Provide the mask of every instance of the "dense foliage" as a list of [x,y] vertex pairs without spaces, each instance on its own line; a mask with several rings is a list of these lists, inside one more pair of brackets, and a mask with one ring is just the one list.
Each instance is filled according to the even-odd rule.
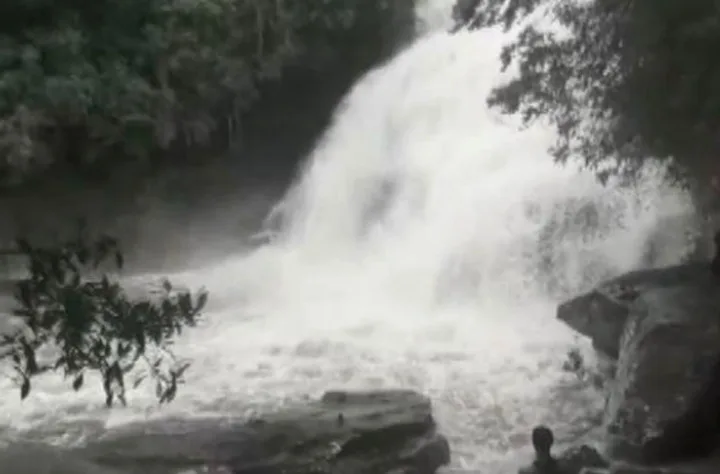
[[455,10],[456,20],[473,28],[501,25],[505,29],[518,28],[519,36],[502,53],[503,67],[516,66],[520,72],[514,79],[495,90],[488,101],[510,113],[519,112],[528,123],[539,118],[548,120],[557,127],[559,138],[553,153],[561,161],[573,157],[581,158],[592,167],[598,167],[612,157],[615,165],[611,171],[632,172],[649,156],[660,159],[672,158],[679,177],[707,179],[708,174],[720,173],[717,157],[720,153],[720,60],[716,53],[720,47],[720,12],[715,2],[696,0],[681,2],[670,0],[459,0]]
[[346,41],[355,40],[360,29],[368,37],[377,36],[376,23],[394,6],[393,0],[347,0],[325,1],[272,0],[113,0],[54,2],[47,0],[9,0],[0,6],[0,176],[4,182],[15,182],[30,172],[59,161],[81,163],[142,158],[178,142],[191,146],[207,141],[213,132],[237,128],[240,113],[255,97],[258,83],[279,76],[287,66],[303,59],[306,52],[320,45],[336,47]]
[[105,236],[93,242],[81,231],[77,237],[56,247],[39,248],[22,239],[17,242],[19,254],[27,259],[29,274],[17,284],[15,295],[16,305],[13,313],[20,323],[17,330],[0,336],[0,358],[11,361],[23,400],[30,394],[32,377],[51,371],[61,371],[76,392],[82,388],[87,372],[99,372],[108,407],[116,401],[126,405],[126,376],[132,372],[136,376],[132,385],[137,386],[147,377],[154,381],[159,402],[165,403],[173,400],[190,362],[177,359],[171,350],[172,342],[184,329],[196,326],[209,296],[202,290],[195,298],[188,291],[175,291],[169,281],[163,281],[148,298],[133,299],[128,296],[116,279],[99,271],[111,261],[117,269],[122,269],[123,259],[116,242]]

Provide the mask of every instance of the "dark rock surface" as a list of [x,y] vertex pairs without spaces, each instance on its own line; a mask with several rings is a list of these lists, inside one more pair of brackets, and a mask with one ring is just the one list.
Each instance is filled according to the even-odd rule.
[[715,460],[711,460],[703,462],[681,465],[677,465],[662,467],[654,467],[631,465],[623,465],[619,464],[609,468],[586,468],[578,474],[717,474],[720,470],[720,464]]
[[[707,392],[717,376],[715,366],[720,354],[720,292],[694,285],[644,290],[634,304],[622,337],[615,381],[611,388],[606,415],[606,421],[610,435],[609,451],[617,457],[658,462],[693,454],[685,450],[700,450],[717,426],[717,415],[708,411],[707,402],[715,406],[720,393],[714,386],[711,393]],[[656,447],[648,443],[654,438],[667,440]],[[706,426],[706,422],[716,426]]]
[[595,349],[604,355],[616,359],[619,354],[619,343],[629,312],[629,305],[633,300],[628,301],[630,295],[624,296],[618,289],[607,283],[597,287],[589,293],[579,296],[561,304],[558,308],[556,317],[579,333],[590,338]]
[[607,452],[613,459],[630,461],[648,465],[664,464],[707,456],[718,444],[720,429],[720,283],[711,275],[709,263],[697,263],[659,269],[633,272],[600,285],[597,289],[561,305],[557,316],[580,333],[592,338],[596,348],[609,355],[618,354],[613,382],[607,384],[608,400],[605,415],[605,423],[608,429]]
[[559,457],[560,463],[564,469],[563,474],[579,474],[590,468],[609,468],[609,462],[595,449],[585,444],[580,446],[571,448],[562,453]]
[[128,474],[215,473],[254,474],[375,474],[394,473],[431,474],[449,462],[450,452],[446,439],[437,433],[429,399],[412,391],[380,391],[376,392],[329,392],[318,402],[287,410],[252,421],[226,419],[168,420],[132,425],[110,433],[73,452],[78,456],[105,468]]
[[632,306],[641,293],[650,289],[658,290],[663,288],[688,287],[704,288],[711,291],[715,284],[708,263],[701,262],[656,269],[635,271],[604,282],[588,293],[578,296],[559,305],[556,316],[574,330],[583,335],[591,338],[596,349],[609,357],[618,358],[620,350],[620,341]]
[[19,443],[0,444],[0,473],[5,474],[127,474],[124,472],[97,465],[61,448],[42,443],[18,442]]
[[711,271],[715,277],[720,277],[720,230],[714,234],[713,238],[714,248],[714,253],[713,257],[711,261]]

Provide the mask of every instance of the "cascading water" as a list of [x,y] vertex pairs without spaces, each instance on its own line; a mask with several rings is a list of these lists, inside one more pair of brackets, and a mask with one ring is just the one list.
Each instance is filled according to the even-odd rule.
[[[613,275],[645,265],[677,262],[685,250],[683,238],[665,238],[648,261],[647,250],[665,216],[689,211],[689,197],[664,183],[662,170],[648,169],[634,187],[598,184],[590,173],[556,166],[545,151],[555,137],[541,126],[522,131],[511,118],[500,116],[485,106],[486,93],[500,79],[497,56],[504,37],[496,32],[466,32],[457,34],[429,33],[393,60],[361,79],[339,108],[333,123],[310,157],[302,175],[275,212],[276,234],[268,244],[219,266],[174,276],[192,285],[207,285],[213,302],[207,323],[179,342],[177,351],[195,361],[177,402],[157,412],[151,386],[132,391],[130,407],[109,413],[102,408],[99,384],[90,385],[78,394],[69,394],[66,383],[50,376],[36,382],[31,397],[21,404],[8,381],[0,407],[0,422],[21,430],[63,422],[65,437],[71,437],[79,419],[113,424],[148,415],[237,413],[254,408],[262,409],[338,387],[404,387],[417,389],[432,396],[442,430],[451,439],[455,467],[490,473],[512,472],[516,463],[526,460],[529,429],[540,422],[553,426],[559,439],[569,439],[600,410],[600,396],[560,369],[568,348],[578,343],[572,333],[553,319],[558,300]],[[425,5],[433,15],[450,4],[444,0],[435,0]]]

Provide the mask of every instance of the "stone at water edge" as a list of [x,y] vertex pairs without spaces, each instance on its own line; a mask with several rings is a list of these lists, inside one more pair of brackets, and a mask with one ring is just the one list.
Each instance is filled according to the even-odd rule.
[[637,297],[633,303],[621,339],[615,379],[610,386],[605,422],[608,429],[607,448],[611,458],[646,463],[662,463],[705,455],[714,442],[711,438],[717,434],[720,420],[720,303],[720,290],[707,265],[692,265],[635,273]]
[[610,463],[595,449],[586,445],[580,445],[582,446],[572,447],[562,453],[558,458],[564,469],[563,474],[580,474],[590,468],[597,469],[608,468]]
[[161,420],[133,425],[108,433],[77,452],[98,464],[116,468],[128,473],[170,474],[193,468],[212,466],[215,470],[227,469],[235,474],[383,474],[389,472],[420,474],[432,474],[451,460],[448,441],[437,432],[429,399],[411,390],[359,392],[327,392],[320,401],[292,407],[251,422],[237,419]]
[[697,466],[675,466],[659,468],[655,467],[629,466],[616,466],[606,469],[588,468],[580,472],[580,474],[718,474],[720,471],[720,465],[716,464],[715,465]]
[[714,246],[714,253],[713,257],[711,261],[711,270],[712,274],[716,277],[720,277],[720,230],[714,234],[713,240]]
[[0,443],[0,474],[127,474],[128,473],[92,463],[62,448],[39,442],[13,442],[8,444]]
[[557,310],[557,318],[579,333],[590,338],[596,350],[612,359],[617,359],[619,352],[619,340],[626,321],[629,310],[628,300],[617,298],[612,288],[602,285],[589,293],[579,296],[561,304]]
[[617,359],[620,351],[620,340],[632,306],[636,298],[646,288],[656,288],[673,287],[679,284],[692,285],[706,283],[710,274],[708,263],[687,264],[671,267],[631,272],[599,284],[596,288],[589,292],[562,303],[557,310],[557,318],[578,333],[591,339],[596,350],[613,359]]

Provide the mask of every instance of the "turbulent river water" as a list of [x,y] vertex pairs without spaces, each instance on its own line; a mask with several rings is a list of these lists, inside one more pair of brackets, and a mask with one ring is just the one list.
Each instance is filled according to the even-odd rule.
[[[0,381],[0,422],[18,432],[57,425],[57,441],[74,442],[81,436],[83,421],[115,425],[146,416],[245,413],[316,395],[329,388],[405,387],[431,395],[442,430],[452,440],[454,468],[487,473],[509,472],[526,459],[529,428],[541,422],[552,426],[560,439],[569,440],[595,417],[603,404],[600,395],[560,369],[569,348],[586,344],[553,319],[557,301],[606,277],[649,264],[647,253],[665,217],[688,210],[688,197],[665,183],[661,171],[649,169],[635,186],[599,185],[589,173],[555,165],[545,151],[555,136],[542,126],[521,130],[514,118],[501,116],[484,105],[487,91],[502,79],[497,58],[500,47],[508,38],[497,32],[463,32],[452,36],[432,28],[394,59],[360,79],[341,105],[295,184],[268,220],[269,243],[213,266],[173,276],[192,286],[207,285],[212,300],[205,323],[178,342],[177,351],[195,362],[176,402],[159,411],[150,386],[131,391],[129,408],[107,412],[97,383],[73,395],[61,379],[49,376],[36,382],[31,396],[21,404],[10,381]],[[684,240],[665,235],[655,247],[651,263],[671,263],[682,255]],[[444,23],[451,1],[431,0],[418,10],[431,25]]]

